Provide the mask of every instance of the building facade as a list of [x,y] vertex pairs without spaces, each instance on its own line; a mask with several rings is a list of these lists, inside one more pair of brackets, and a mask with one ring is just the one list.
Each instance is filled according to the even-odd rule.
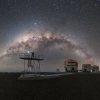
[[85,72],[91,72],[91,68],[92,68],[91,64],[82,64],[82,71]]
[[66,72],[77,72],[78,70],[78,62],[74,60],[70,59],[66,60],[64,62],[64,67]]
[[99,70],[99,66],[95,65],[93,65],[92,68],[92,72],[98,72]]

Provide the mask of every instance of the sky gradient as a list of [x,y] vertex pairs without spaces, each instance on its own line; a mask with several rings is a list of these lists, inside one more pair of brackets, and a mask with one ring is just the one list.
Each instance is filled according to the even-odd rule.
[[[59,69],[63,70],[63,64],[64,60],[68,58],[72,58],[79,61],[81,65],[81,63],[91,63],[95,64],[100,65],[99,61],[100,59],[100,49],[99,45],[100,41],[100,0],[0,0],[0,57],[1,55],[0,64],[0,70],[3,71],[21,71],[23,68],[23,61],[19,60],[18,56],[14,55],[14,53],[21,53],[23,48],[23,52],[31,49],[32,50],[41,55],[45,60],[42,64],[42,70],[45,71],[56,71],[56,68],[61,68]],[[18,46],[21,46],[19,52],[18,50]],[[28,45],[30,48],[25,47]],[[8,56],[8,53],[10,53],[10,56]]]

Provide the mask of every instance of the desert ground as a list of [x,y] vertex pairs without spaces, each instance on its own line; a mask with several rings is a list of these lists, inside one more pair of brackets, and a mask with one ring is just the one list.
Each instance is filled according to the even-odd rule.
[[0,73],[0,100],[100,100],[100,73],[94,73],[96,74],[88,73],[78,73],[70,75],[67,75],[55,78],[48,79],[34,80],[18,80],[18,78],[20,75],[20,73]]

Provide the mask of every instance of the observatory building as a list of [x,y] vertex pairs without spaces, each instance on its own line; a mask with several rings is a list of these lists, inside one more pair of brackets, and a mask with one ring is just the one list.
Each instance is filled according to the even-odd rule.
[[78,70],[78,62],[77,61],[72,59],[67,59],[69,60],[65,60],[64,63],[64,67],[66,72],[77,72]]
[[92,72],[98,72],[99,70],[99,66],[95,65],[93,65],[92,68]]
[[92,68],[91,64],[82,64],[82,71],[85,72],[91,72],[91,68]]

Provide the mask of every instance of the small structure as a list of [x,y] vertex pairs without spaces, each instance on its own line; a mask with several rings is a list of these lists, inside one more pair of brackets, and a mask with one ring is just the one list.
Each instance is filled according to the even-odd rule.
[[66,72],[77,72],[78,70],[78,62],[77,61],[72,59],[67,59],[69,60],[65,60],[64,63],[64,67]]
[[85,72],[91,72],[91,68],[92,68],[91,64],[82,64],[82,71]]
[[[24,73],[20,75],[21,76],[17,79],[28,79],[33,78],[31,79],[36,79],[40,77],[40,61],[44,60],[40,58],[35,56],[34,53],[35,52],[29,52],[27,53],[23,54],[25,55],[20,55],[20,59],[24,60]],[[36,71],[36,69],[37,69],[37,70]]]
[[92,68],[92,72],[98,72],[99,70],[99,66],[95,65],[93,65]]
[[60,69],[58,68],[57,67],[56,72],[60,72]]
[[[35,57],[34,52],[30,52],[30,53],[27,54],[27,53],[23,55],[19,56],[21,57],[19,58],[24,60],[24,73],[29,72],[40,72],[40,61],[44,60],[38,57]],[[27,67],[26,65],[27,63]],[[37,69],[37,70],[36,71],[36,69]]]

